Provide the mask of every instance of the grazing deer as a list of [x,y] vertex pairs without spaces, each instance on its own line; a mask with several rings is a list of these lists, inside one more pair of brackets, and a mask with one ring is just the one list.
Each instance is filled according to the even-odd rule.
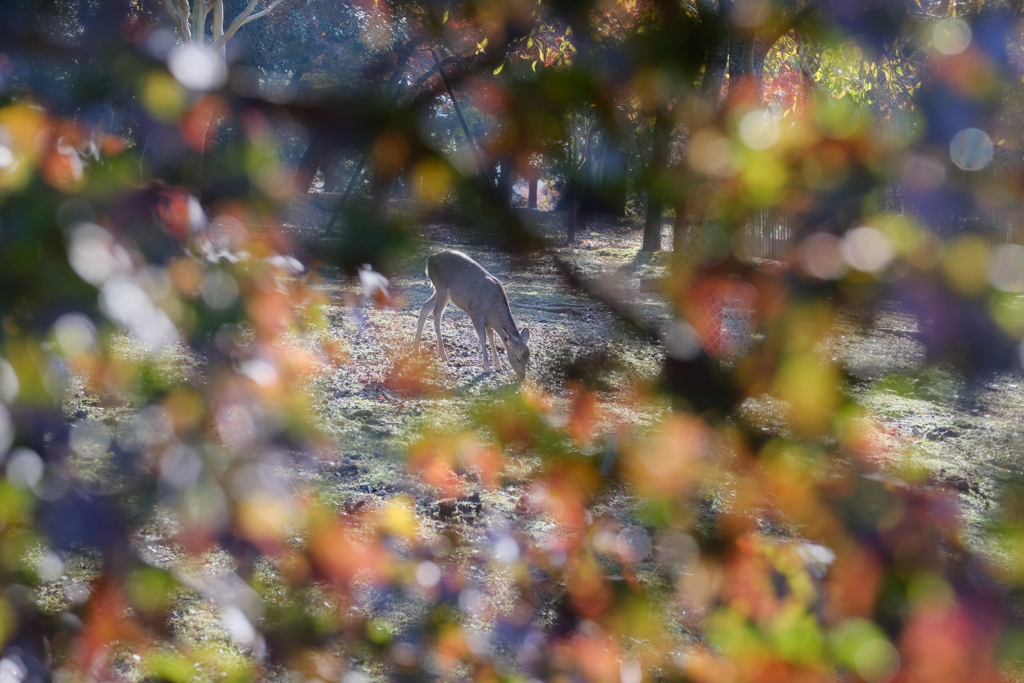
[[443,361],[447,361],[440,330],[441,319],[449,301],[468,314],[480,339],[485,373],[491,371],[487,350],[488,339],[496,370],[501,368],[494,341],[494,331],[500,335],[510,363],[520,379],[524,379],[530,354],[528,344],[530,333],[528,327],[518,331],[510,310],[505,290],[501,282],[475,261],[462,252],[449,250],[432,255],[427,259],[426,272],[434,288],[434,294],[421,306],[416,334],[415,349],[419,352],[421,335],[427,317],[433,310],[434,324],[439,351]]

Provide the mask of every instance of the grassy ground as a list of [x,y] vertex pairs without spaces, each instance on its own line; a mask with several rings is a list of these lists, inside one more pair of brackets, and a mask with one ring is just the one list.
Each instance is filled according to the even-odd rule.
[[[425,535],[438,547],[437,562],[462,565],[478,590],[480,604],[466,612],[483,641],[500,655],[501,648],[483,615],[500,615],[514,609],[520,588],[505,563],[479,561],[479,551],[511,533],[530,543],[542,543],[551,530],[550,520],[520,512],[524,485],[540,463],[523,456],[513,461],[506,484],[497,490],[472,489],[453,500],[406,472],[404,456],[424,431],[457,436],[479,425],[474,416],[510,391],[542,392],[555,402],[549,420],[567,420],[573,388],[580,383],[595,391],[599,401],[597,431],[608,431],[623,423],[642,432],[668,414],[668,407],[637,412],[629,392],[658,376],[663,352],[587,293],[567,285],[552,257],[563,259],[579,276],[612,291],[648,321],[668,321],[671,309],[648,289],[650,280],[664,273],[658,262],[637,264],[640,234],[634,225],[601,221],[583,230],[578,247],[514,258],[439,221],[424,225],[417,255],[386,266],[395,307],[381,309],[362,303],[355,275],[324,267],[315,286],[330,299],[325,341],[341,342],[349,361],[320,376],[310,388],[321,427],[333,437],[337,451],[320,463],[281,463],[281,480],[313,486],[340,511],[361,506],[379,506],[402,494],[413,500]],[[840,323],[823,352],[838,358],[858,381],[851,389],[857,400],[886,427],[878,437],[890,449],[885,471],[919,486],[945,486],[956,492],[972,543],[993,557],[1010,559],[982,530],[990,520],[1000,483],[1018,479],[1024,383],[1014,376],[994,377],[974,387],[950,369],[924,367],[924,349],[913,339],[917,321],[895,312],[879,318],[868,331]],[[483,375],[478,341],[467,316],[450,305],[441,328],[450,362],[441,362],[429,323],[420,355],[412,352],[419,307],[432,291],[423,271],[426,255],[444,248],[461,249],[504,281],[517,324],[531,328],[531,367],[522,386],[503,359],[504,371]],[[225,552],[191,559],[167,540],[173,519],[159,519],[137,534],[153,564],[187,577],[194,588],[178,596],[171,630],[178,643],[218,653],[206,679],[251,655],[208,587],[233,577],[235,568]],[[64,559],[39,596],[49,610],[57,611],[97,574],[95,558],[87,553]],[[649,558],[640,567],[654,595],[661,582],[649,538],[633,517],[632,501],[614,489],[598,501],[593,512],[629,527]],[[357,606],[396,634],[417,620],[423,605],[415,599],[385,602],[367,588]],[[314,242],[328,218],[329,201],[319,199],[290,209],[285,226],[306,243]],[[131,417],[132,406],[109,409],[80,394],[68,414],[104,422],[114,431]],[[75,476],[105,490],[118,475],[103,457],[78,456]],[[540,231],[559,235],[563,214],[526,213]],[[168,374],[200,371],[193,359],[171,356],[164,365]],[[753,419],[773,429],[773,405],[767,401],[752,403]],[[454,553],[443,551],[449,532],[467,541]],[[35,562],[52,573],[52,559],[41,549]],[[265,584],[275,580],[271,567],[256,569]],[[132,660],[126,656],[123,670],[131,678]],[[133,354],[132,343],[124,339],[122,353]],[[601,458],[599,444],[589,456]]]

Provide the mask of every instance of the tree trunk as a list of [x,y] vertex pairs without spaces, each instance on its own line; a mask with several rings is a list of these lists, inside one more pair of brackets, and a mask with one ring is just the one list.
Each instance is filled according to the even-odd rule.
[[512,198],[516,173],[514,156],[510,154],[501,159],[499,166],[499,174],[497,189],[499,199],[504,206],[512,206]]
[[375,178],[371,201],[371,214],[383,224],[387,219],[388,211],[388,207],[394,188],[396,176],[390,175],[385,177]]
[[[704,40],[705,64],[700,90],[712,110],[716,111],[720,105],[726,72],[732,70],[731,56],[735,54],[737,62],[741,62],[743,50],[735,50],[731,44],[733,39],[741,37],[729,26],[731,6],[731,2],[722,2],[716,7],[712,0],[697,0],[697,9],[704,29],[702,36]],[[676,205],[672,231],[673,261],[677,266],[681,264],[686,248],[689,228],[698,219],[689,207],[692,203],[684,200]]]
[[537,209],[538,179],[535,175],[528,179],[528,186],[529,190],[528,197],[528,208],[533,209]]
[[[741,30],[731,25],[732,0],[694,0],[703,29],[705,60],[704,72],[700,88],[711,108],[708,114],[719,113],[725,72],[730,74],[729,97],[742,96],[745,90],[754,102],[763,106],[764,66],[767,55],[775,43],[790,31],[798,27],[820,7],[823,0],[811,0],[766,30],[760,28],[760,33]],[[699,211],[694,209],[694,202],[683,200],[675,207],[676,215],[673,225],[673,248],[675,252],[674,262],[681,265],[688,239],[688,232],[702,217]]]
[[400,174],[400,183],[399,197],[403,199],[410,199],[412,195],[413,174],[411,168],[407,167]]
[[575,184],[571,184],[568,193],[569,206],[568,207],[568,220],[567,243],[571,245],[576,243],[577,215],[577,190]]
[[746,78],[751,74],[751,61],[752,36],[745,32],[731,26],[728,30],[728,66],[730,93]]
[[704,40],[705,61],[704,72],[701,84],[701,93],[716,107],[722,91],[729,60],[729,11],[732,4],[724,2],[717,8],[712,0],[697,0],[698,13],[703,27],[702,36]]
[[295,175],[296,182],[303,192],[308,192],[317,172],[320,168],[329,147],[327,136],[318,128],[314,128],[311,133],[309,142],[306,150],[299,162]]
[[626,216],[626,204],[628,191],[625,156],[617,144],[609,142],[604,145],[602,157],[600,185],[600,206],[602,211],[615,216],[622,217]]
[[751,64],[752,71],[751,76],[757,100],[760,104],[764,102],[764,67],[768,51],[771,47],[764,48],[755,44]]
[[659,197],[657,197],[655,192],[649,190],[644,230],[643,240],[641,251],[648,252],[656,252],[661,250],[662,215],[663,211],[663,204]]
[[652,144],[651,163],[649,169],[648,198],[643,238],[642,252],[655,252],[661,250],[661,240],[663,201],[659,187],[668,157],[668,148],[672,127],[672,119],[665,106],[659,104],[656,110]]
[[701,217],[699,212],[694,209],[692,202],[684,206],[677,206],[672,229],[672,260],[674,267],[682,266],[685,258],[689,252],[690,231],[694,225],[699,223]]
[[326,155],[319,166],[324,179],[324,192],[336,193],[341,190],[343,181],[342,175],[342,164],[341,155],[336,151]]
[[767,39],[760,39],[754,34],[731,29],[730,33],[729,62],[728,68],[730,76],[729,96],[732,100],[737,97],[747,99],[753,104],[761,105],[763,101],[764,62],[771,47]]
[[357,182],[362,175],[369,153],[367,150],[361,157],[349,180],[343,193],[336,206],[331,219],[326,229],[326,234],[332,234],[341,221],[348,199],[352,192]]

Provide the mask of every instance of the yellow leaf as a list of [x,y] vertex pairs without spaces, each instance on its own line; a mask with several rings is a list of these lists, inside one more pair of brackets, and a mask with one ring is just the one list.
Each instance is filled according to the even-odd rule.
[[409,537],[417,533],[419,526],[415,511],[415,506],[409,498],[403,495],[395,497],[389,500],[387,506],[380,512],[380,522],[385,529],[396,536]]
[[529,38],[527,43],[527,47],[530,48],[532,48],[534,43],[533,38]]
[[534,60],[531,66],[532,66],[532,70],[535,72],[538,61],[536,60]]
[[502,71],[504,64],[505,63],[501,63],[495,70],[494,68],[493,75],[497,75]]
[[447,10],[443,13],[442,23],[446,23],[448,21],[449,17],[449,11]]

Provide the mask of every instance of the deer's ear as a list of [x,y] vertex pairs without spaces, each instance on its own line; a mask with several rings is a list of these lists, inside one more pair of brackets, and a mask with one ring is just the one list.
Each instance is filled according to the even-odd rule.
[[524,327],[520,333],[521,338],[524,343],[528,343],[530,336],[530,332],[529,328]]

